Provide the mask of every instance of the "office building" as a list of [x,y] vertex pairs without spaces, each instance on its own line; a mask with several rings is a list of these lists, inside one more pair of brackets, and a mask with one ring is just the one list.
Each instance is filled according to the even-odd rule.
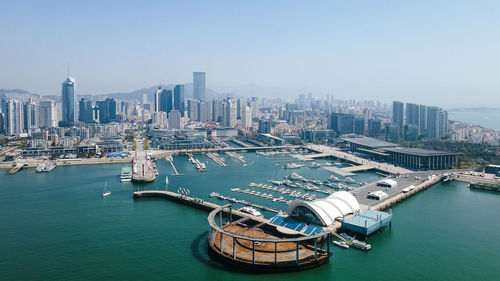
[[185,102],[184,85],[176,85],[174,89],[174,109],[179,111],[180,112],[182,117],[184,117],[185,113],[184,104]]
[[93,120],[92,116],[93,110],[92,101],[86,98],[82,98],[79,102],[79,110],[78,119],[80,122],[87,123],[91,123]]
[[116,102],[115,100],[111,98],[107,98],[106,100],[102,101],[97,101],[96,104],[99,110],[99,119],[100,123],[107,123],[111,122],[116,121]]
[[259,124],[258,133],[263,134],[270,134],[271,132],[271,121],[269,120],[260,119],[259,122]]
[[191,121],[199,121],[199,110],[200,100],[190,99],[188,101],[188,116]]
[[32,99],[30,97],[29,101],[24,104],[23,111],[24,118],[23,119],[23,126],[25,131],[29,134],[30,134],[32,130],[38,128],[39,118],[38,107]]
[[181,114],[178,110],[174,109],[168,113],[168,127],[172,129],[182,129],[181,120]]
[[417,130],[421,129],[420,128],[420,110],[419,105],[411,103],[407,103],[406,106],[406,124],[409,124],[417,126]]
[[366,134],[370,137],[379,137],[381,134],[381,120],[375,119],[369,119],[368,122],[368,134]]
[[48,100],[41,100],[39,103],[39,127],[46,128],[51,128],[56,126],[57,124],[57,119],[56,104],[54,101],[50,100],[46,99]]
[[20,133],[22,133],[23,129],[23,113],[21,108],[21,104],[18,100],[14,99],[9,99],[6,104],[5,121],[6,127],[5,125],[5,130],[7,135],[14,135]]
[[206,96],[206,76],[205,72],[193,72],[193,98],[199,100],[205,100]]
[[62,84],[61,101],[62,101],[61,105],[62,109],[62,118],[60,124],[60,126],[64,127],[73,126],[76,120],[76,107],[75,84],[75,79],[69,76]]
[[237,108],[236,103],[234,100],[228,99],[224,102],[223,107],[222,126],[229,127],[235,127],[236,125]]
[[392,117],[393,121],[393,124],[397,124],[399,128],[399,132],[400,136],[403,136],[404,117],[403,112],[404,114],[404,103],[403,103],[399,101],[393,101],[393,113]]

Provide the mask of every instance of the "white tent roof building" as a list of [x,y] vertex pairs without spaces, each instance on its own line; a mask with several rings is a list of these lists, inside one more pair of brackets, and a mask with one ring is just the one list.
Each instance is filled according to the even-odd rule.
[[350,193],[346,191],[338,191],[327,197],[309,202],[300,200],[295,200],[291,202],[288,208],[288,213],[292,218],[309,223],[326,226],[333,224],[336,218],[342,217],[348,214],[354,214],[360,210],[359,204],[356,198]]

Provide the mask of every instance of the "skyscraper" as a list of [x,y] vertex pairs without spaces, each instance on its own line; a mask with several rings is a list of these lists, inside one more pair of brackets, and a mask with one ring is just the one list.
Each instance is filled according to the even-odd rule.
[[97,101],[96,104],[99,110],[99,119],[100,123],[108,123],[114,121],[116,121],[116,102],[115,100],[111,98],[107,98],[106,100],[102,101]]
[[162,92],[162,88],[160,87],[155,91],[154,98],[154,110],[155,112],[159,112],[160,110],[160,95]]
[[13,135],[17,133],[21,133],[23,128],[22,119],[23,121],[23,116],[21,107],[21,103],[17,100],[15,99],[11,99],[7,101],[6,106],[6,114],[5,112],[6,120],[6,126],[5,130],[8,136],[9,135]]
[[89,123],[93,121],[92,114],[93,108],[92,103],[89,99],[85,98],[82,98],[79,102],[79,117],[78,119],[80,122]]
[[170,112],[173,108],[173,94],[171,90],[169,90],[163,89],[159,94],[159,100],[160,104],[159,107],[159,111],[164,112]]
[[193,98],[199,100],[205,100],[206,96],[206,76],[205,72],[193,72]]
[[24,130],[29,133],[34,129],[38,127],[38,118],[39,116],[38,111],[38,107],[30,97],[29,101],[24,104],[23,111],[24,118],[23,123]]
[[227,99],[223,106],[223,108],[222,125],[226,127],[234,127],[236,124],[236,114],[237,116],[236,109],[236,104],[235,100]]
[[74,126],[76,119],[76,112],[75,107],[76,109],[75,90],[75,79],[69,76],[62,84],[62,118],[60,126]]
[[404,103],[397,101],[393,101],[393,123],[398,125],[399,127],[399,133],[401,137],[403,133],[404,119]]
[[189,101],[188,99],[188,116],[191,121],[199,121],[199,108],[200,102],[197,100],[190,99]]
[[[418,130],[420,127],[420,110],[419,105],[411,103],[407,103],[406,106],[406,124],[416,125]],[[412,133],[414,133],[413,130]]]
[[420,123],[419,133],[423,135],[426,131],[427,127],[427,107],[424,105],[419,105],[419,109],[420,113],[419,112]]
[[181,129],[181,115],[179,111],[174,109],[168,113],[168,124],[169,128],[176,129]]
[[41,127],[48,128],[55,127],[57,123],[56,103],[54,101],[50,100],[41,100],[39,103],[39,126]]
[[439,116],[440,108],[436,107],[427,107],[427,137],[432,138],[439,138],[439,127],[440,123],[439,120]]
[[182,117],[184,117],[184,110],[185,112],[184,105],[185,102],[184,97],[185,97],[184,92],[184,85],[176,85],[174,89],[174,109],[179,111]]

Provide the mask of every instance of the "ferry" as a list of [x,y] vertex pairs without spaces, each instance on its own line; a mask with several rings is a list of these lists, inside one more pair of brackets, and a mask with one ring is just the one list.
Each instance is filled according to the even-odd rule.
[[130,182],[132,179],[132,168],[130,167],[123,167],[121,171],[121,182]]
[[339,247],[347,249],[349,248],[349,245],[344,241],[333,241],[334,244]]
[[241,211],[241,212],[249,214],[254,216],[261,217],[263,216],[260,212],[255,209],[251,207],[245,207],[241,208],[237,211]]
[[55,167],[55,165],[51,164],[39,164],[36,168],[35,172],[38,173],[44,172],[48,172],[52,171]]
[[286,169],[297,169],[302,167],[305,165],[295,163],[291,163],[286,165],[283,167]]

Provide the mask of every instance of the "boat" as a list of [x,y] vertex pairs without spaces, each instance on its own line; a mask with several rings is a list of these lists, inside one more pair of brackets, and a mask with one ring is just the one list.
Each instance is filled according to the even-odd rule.
[[167,186],[169,183],[168,176],[167,175],[165,181]]
[[52,171],[55,167],[55,165],[51,164],[39,164],[36,168],[35,172],[38,173],[44,172],[48,172]]
[[344,241],[335,241],[337,240],[333,241],[334,244],[339,247],[347,249],[349,248],[349,245]]
[[121,171],[121,177],[120,175],[121,182],[130,182],[132,179],[132,168],[130,167],[123,167]]
[[328,179],[332,181],[339,181],[341,180],[337,177],[333,175],[331,175]]
[[355,240],[352,244],[353,247],[359,249],[364,250],[362,251],[367,251],[371,249],[371,245],[363,242],[356,241]]
[[293,173],[288,176],[289,179],[298,180],[303,180],[304,178],[296,173]]
[[347,177],[343,180],[347,183],[356,183],[356,181],[349,177]]
[[317,168],[321,167],[321,164],[316,162],[312,162],[310,167],[313,168]]
[[251,207],[242,207],[244,208],[240,208],[238,211],[249,214],[254,216],[261,217],[263,216],[260,212],[255,209]]
[[345,233],[341,233],[340,236],[345,239],[351,241],[355,238],[353,237],[352,237]]
[[106,197],[110,195],[111,193],[111,191],[107,190],[107,183],[105,180],[105,184],[103,192],[103,197]]
[[295,169],[303,167],[305,165],[295,163],[291,163],[286,165],[283,167],[286,169]]

